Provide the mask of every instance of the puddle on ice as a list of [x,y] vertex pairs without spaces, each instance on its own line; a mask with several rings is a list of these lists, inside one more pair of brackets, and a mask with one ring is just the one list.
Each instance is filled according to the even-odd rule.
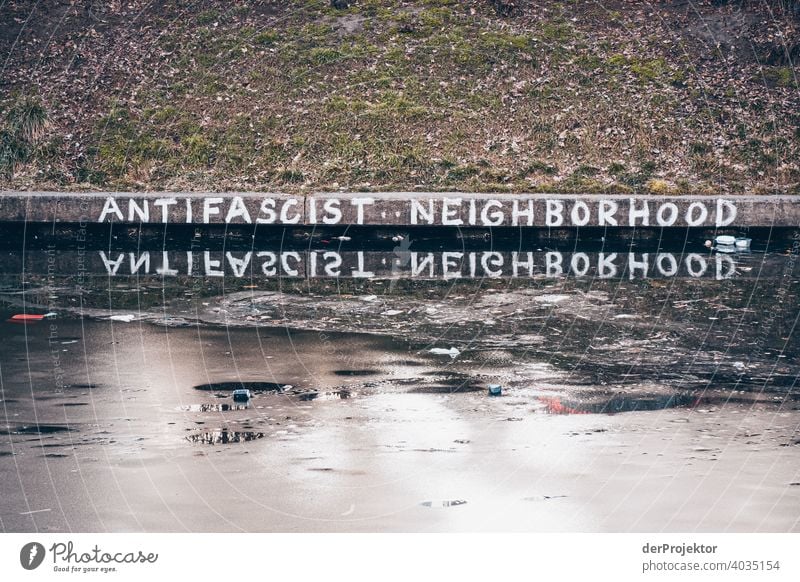
[[36,424],[31,425],[8,425],[4,428],[0,430],[0,435],[6,436],[17,435],[42,435],[65,432],[70,432],[74,430],[68,426],[60,425]]
[[203,404],[187,405],[176,408],[178,410],[188,412],[226,412],[244,410],[249,408],[249,404],[216,404],[207,403]]
[[364,376],[377,375],[381,374],[381,371],[377,370],[368,369],[366,370],[335,370],[334,374],[338,376]]
[[424,385],[410,389],[409,392],[415,394],[448,394],[474,392],[480,392],[486,390],[483,386],[477,383],[460,381],[459,382]]
[[288,384],[277,383],[273,382],[240,382],[234,381],[232,382],[224,382],[204,384],[194,386],[194,389],[204,391],[230,391],[247,389],[254,393],[263,392],[280,392],[285,389],[293,387]]
[[784,395],[778,396],[758,393],[716,394],[711,395],[695,392],[682,392],[671,394],[616,394],[606,399],[590,398],[583,400],[553,396],[541,396],[536,398],[543,407],[543,411],[549,414],[563,415],[576,414],[613,414],[627,412],[664,410],[674,408],[688,408],[745,405],[751,406],[757,404],[772,406],[785,406],[784,400],[793,400],[796,395]]
[[209,445],[241,443],[256,440],[263,438],[265,434],[261,432],[247,431],[231,431],[227,429],[219,429],[217,430],[200,432],[185,436],[187,440],[195,444],[204,444]]
[[329,391],[307,391],[298,393],[297,396],[301,401],[309,401],[313,400],[317,401],[332,400],[342,400],[354,398],[358,395],[356,392],[345,389]]

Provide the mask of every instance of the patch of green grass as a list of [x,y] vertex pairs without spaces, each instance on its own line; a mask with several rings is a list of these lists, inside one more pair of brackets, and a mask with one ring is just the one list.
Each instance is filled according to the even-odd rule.
[[[618,53],[612,55],[605,60],[606,67],[612,72],[616,71],[629,70],[637,76],[641,82],[653,82],[666,76],[670,71],[665,59],[660,57],[652,59],[629,58],[622,54]],[[670,78],[671,82],[679,84],[685,82],[685,74],[679,71],[673,72]]]
[[633,60],[630,65],[631,71],[644,81],[651,82],[656,80],[666,73],[668,69],[666,62],[664,58],[654,58],[656,59],[642,60]]
[[305,176],[301,171],[290,169],[285,169],[278,172],[277,178],[280,182],[287,183],[301,183],[305,180]]
[[257,33],[252,38],[253,43],[259,45],[268,47],[273,46],[278,43],[281,38],[279,34],[275,31],[268,30]]
[[108,115],[97,124],[93,141],[96,145],[94,149],[96,160],[90,165],[100,172],[112,179],[122,179],[150,162],[165,161],[170,157],[174,144],[155,133],[158,129],[149,127],[131,114],[127,109],[112,108]]
[[211,24],[216,21],[219,17],[219,11],[211,9],[201,12],[197,17],[197,23],[201,25],[207,25]]
[[194,134],[187,137],[181,144],[183,148],[185,158],[190,164],[201,165],[207,165],[211,162],[213,154],[213,147],[204,135],[200,134]]
[[531,38],[525,35],[519,35],[503,31],[487,31],[478,35],[476,46],[478,50],[501,54],[509,56],[525,51],[529,51],[532,46]]
[[6,112],[4,122],[0,129],[0,173],[11,179],[17,166],[28,161],[36,147],[43,133],[48,121],[48,114],[41,102],[38,98],[24,95],[16,97]]
[[650,180],[657,169],[657,165],[652,161],[646,160],[641,162],[637,171],[629,171],[625,165],[618,162],[614,162],[609,165],[607,170],[609,174],[615,178],[619,186],[623,186],[634,191],[643,189],[645,185]]
[[535,174],[541,174],[549,176],[553,176],[557,173],[557,169],[554,165],[548,164],[539,160],[535,160],[528,164],[522,173],[524,177]]
[[590,177],[594,176],[598,174],[600,170],[596,167],[588,165],[580,165],[573,171],[572,175],[576,177]]
[[789,67],[764,67],[762,74],[768,85],[782,87],[795,87],[796,85],[793,69]]
[[569,23],[557,20],[542,23],[539,33],[542,39],[548,42],[561,43],[576,39],[576,32],[573,26]]
[[626,56],[622,54],[617,53],[610,56],[606,59],[606,65],[612,68],[620,68],[624,67],[628,64],[628,60]]
[[313,47],[307,54],[309,61],[317,65],[323,65],[341,60],[343,55],[336,49],[325,47]]
[[435,8],[424,9],[419,15],[419,20],[422,25],[426,27],[436,29],[444,27],[452,18],[452,13],[448,8],[440,7],[433,7]]
[[608,166],[607,171],[611,176],[620,176],[626,172],[626,167],[624,164],[617,162],[613,162]]
[[367,114],[374,117],[387,116],[398,116],[408,118],[422,117],[428,113],[428,109],[400,91],[392,90],[382,93],[378,102],[366,111]]

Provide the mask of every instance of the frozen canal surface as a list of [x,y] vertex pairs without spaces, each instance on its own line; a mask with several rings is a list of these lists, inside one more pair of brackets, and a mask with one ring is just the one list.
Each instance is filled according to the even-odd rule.
[[[225,277],[99,277],[79,282],[67,276],[6,276],[0,295],[0,530],[10,531],[800,531],[799,269],[791,253],[776,253],[770,273],[758,275],[765,255],[738,256],[735,277],[559,278],[416,280],[273,280]],[[251,389],[249,403],[233,402],[234,388]],[[50,313],[56,316],[23,323],[13,315]],[[502,396],[488,396],[489,383],[503,386]]]

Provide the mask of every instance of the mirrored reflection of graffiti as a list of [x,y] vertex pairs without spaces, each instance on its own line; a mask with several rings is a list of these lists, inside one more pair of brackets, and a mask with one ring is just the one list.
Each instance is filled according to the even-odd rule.
[[[431,280],[529,278],[621,279],[626,280],[683,278],[688,279],[707,278],[717,280],[779,276],[787,259],[781,255],[722,254],[711,251],[686,253],[652,252],[472,251],[414,251],[410,240],[405,238],[391,251],[287,251],[263,250],[241,251],[96,251],[84,260],[88,273],[108,277],[189,277],[251,279],[370,279],[374,278]],[[54,259],[30,251],[26,253],[8,253],[0,257],[1,272],[34,275],[47,272],[49,261],[55,260],[55,275],[70,276],[74,275],[75,251],[58,251]]]
[[489,278],[560,278],[564,277],[612,279],[622,278],[633,279],[681,277],[690,278],[710,277],[719,280],[733,277],[736,272],[736,259],[728,255],[691,253],[685,255],[670,253],[568,253],[556,251],[538,252],[510,252],[488,251],[466,252],[416,252],[408,250],[411,243],[404,240],[392,253],[359,251],[347,252],[324,251],[290,252],[257,251],[247,252],[162,253],[152,257],[147,251],[140,253],[118,253],[110,257],[100,250],[99,257],[107,275],[157,275],[170,276],[194,273],[197,263],[204,277],[356,278],[426,279]]

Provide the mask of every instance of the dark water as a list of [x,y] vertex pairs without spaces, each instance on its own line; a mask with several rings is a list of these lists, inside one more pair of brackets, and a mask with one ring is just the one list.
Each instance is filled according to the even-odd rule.
[[[603,253],[597,250],[517,251],[427,251],[411,258],[407,249],[311,257],[316,250],[282,256],[280,250],[223,251],[128,251],[6,251],[0,296],[0,525],[4,531],[290,531],[633,530],[796,531],[800,528],[800,409],[798,321],[800,317],[800,271],[791,244],[785,248],[723,257],[705,248]],[[251,390],[248,402],[233,402],[232,390]],[[345,276],[322,275],[338,260]],[[488,384],[501,384],[502,396],[488,397]]]

